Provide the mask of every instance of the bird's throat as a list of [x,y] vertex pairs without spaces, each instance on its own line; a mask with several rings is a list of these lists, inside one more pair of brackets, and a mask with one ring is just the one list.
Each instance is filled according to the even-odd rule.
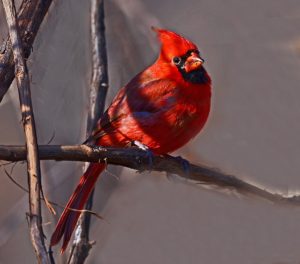
[[182,76],[185,81],[195,84],[206,84],[210,82],[209,78],[206,71],[204,67],[202,67],[199,69],[194,71],[188,72],[187,72],[182,68],[178,67],[178,69]]

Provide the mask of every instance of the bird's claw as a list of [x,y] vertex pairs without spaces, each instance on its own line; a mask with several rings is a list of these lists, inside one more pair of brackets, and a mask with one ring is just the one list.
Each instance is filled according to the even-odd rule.
[[94,150],[92,151],[97,152],[105,151],[107,150],[103,147],[98,145],[97,146],[93,145],[94,146],[89,146]]
[[139,141],[135,140],[131,142],[131,145],[134,146],[138,147],[140,149],[145,151],[150,150],[148,149],[150,148]]
[[180,156],[178,156],[174,158],[179,161],[181,164],[186,175],[187,173],[187,176],[190,172],[190,163],[189,161],[185,159]]
[[146,152],[149,164],[149,165],[150,170],[153,166],[154,155],[152,151],[149,149],[150,148],[139,141],[135,140],[133,141],[132,142],[132,146],[135,146],[142,150]]
[[189,175],[190,171],[190,163],[189,161],[185,159],[180,156],[178,156],[174,157],[167,154],[168,155],[164,155],[167,157],[172,158],[181,163],[181,165],[185,173],[185,174]]

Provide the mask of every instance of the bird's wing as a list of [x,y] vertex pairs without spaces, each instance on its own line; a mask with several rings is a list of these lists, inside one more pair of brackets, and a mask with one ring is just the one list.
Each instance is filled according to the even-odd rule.
[[135,78],[126,86],[121,89],[109,107],[99,121],[97,127],[93,132],[89,139],[96,140],[107,134],[112,133],[117,129],[118,129],[122,120],[135,119],[142,119],[138,122],[149,123],[150,126],[152,122],[151,120],[159,112],[171,107],[176,101],[177,91],[177,87],[176,83],[169,80],[162,79],[150,81],[140,84]]

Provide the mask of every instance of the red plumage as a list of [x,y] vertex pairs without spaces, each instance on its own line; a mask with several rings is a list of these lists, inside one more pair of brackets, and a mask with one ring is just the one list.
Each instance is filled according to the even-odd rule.
[[[109,146],[122,147],[127,146],[134,141],[138,141],[145,145],[156,154],[167,154],[183,146],[202,129],[207,119],[210,110],[211,88],[211,80],[203,66],[203,60],[200,56],[197,46],[190,41],[173,32],[155,28],[161,42],[161,52],[156,62],[133,78],[126,86],[121,89],[103,116],[99,121],[97,127],[91,136],[99,146]],[[79,184],[70,199],[58,222],[51,239],[51,245],[57,244],[64,235],[63,245],[61,251],[65,250],[75,227],[80,213],[69,210],[70,207],[81,211],[100,174],[106,166],[102,164],[91,164],[82,177]]]

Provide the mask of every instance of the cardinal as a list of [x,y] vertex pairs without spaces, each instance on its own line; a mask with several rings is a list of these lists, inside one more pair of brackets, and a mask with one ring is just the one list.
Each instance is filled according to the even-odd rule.
[[[160,54],[153,64],[138,74],[126,85],[120,90],[104,114],[99,120],[95,129],[90,137],[98,146],[125,147],[133,143],[146,149],[157,155],[162,155],[170,153],[183,146],[200,132],[208,118],[211,102],[211,79],[203,65],[204,62],[197,47],[194,43],[174,32],[163,29],[152,28],[157,34],[161,44]],[[65,251],[82,210],[100,174],[105,168],[105,163],[91,163],[81,178],[79,183],[68,202],[60,218],[52,235],[50,245],[55,245],[63,238],[61,253]]]

